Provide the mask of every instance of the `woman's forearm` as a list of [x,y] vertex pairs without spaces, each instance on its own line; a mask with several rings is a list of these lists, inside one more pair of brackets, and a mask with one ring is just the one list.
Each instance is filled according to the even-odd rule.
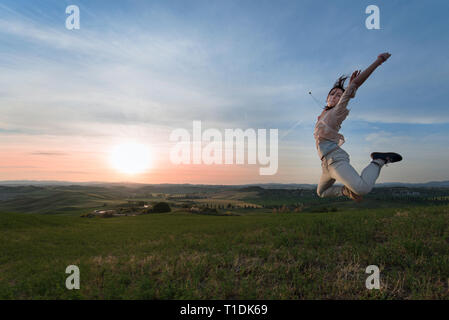
[[356,77],[353,81],[354,84],[358,87],[360,87],[371,74],[376,68],[384,62],[385,61],[380,58],[377,58],[374,62]]

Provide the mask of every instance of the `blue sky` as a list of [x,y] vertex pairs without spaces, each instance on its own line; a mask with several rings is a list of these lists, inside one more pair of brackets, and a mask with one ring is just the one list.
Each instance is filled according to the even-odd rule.
[[[392,53],[390,60],[378,68],[357,92],[356,98],[350,102],[351,113],[341,128],[347,142],[343,146],[351,155],[351,161],[359,171],[367,164],[371,151],[397,151],[404,155],[404,162],[387,167],[378,181],[418,182],[449,179],[446,163],[449,159],[449,80],[449,24],[447,20],[449,1],[179,1],[2,1],[0,8],[0,145],[5,149],[31,141],[36,147],[29,152],[80,152],[79,147],[70,149],[72,139],[82,137],[98,147],[107,139],[128,136],[135,136],[161,148],[167,144],[168,132],[177,127],[190,128],[193,120],[202,120],[205,127],[216,128],[279,128],[281,137],[296,123],[295,127],[279,142],[280,173],[265,180],[254,177],[238,183],[265,182],[296,182],[316,183],[321,172],[312,133],[320,108],[308,93],[311,89],[317,99],[324,102],[327,93],[339,75],[366,68],[382,51]],[[68,31],[65,27],[65,7],[72,4],[80,6],[81,29]],[[380,7],[380,30],[367,30],[365,8],[372,3]],[[17,172],[0,172],[0,180],[23,177],[24,172]],[[51,150],[38,139],[53,136],[55,143]],[[57,140],[66,142],[65,150],[58,150]]]

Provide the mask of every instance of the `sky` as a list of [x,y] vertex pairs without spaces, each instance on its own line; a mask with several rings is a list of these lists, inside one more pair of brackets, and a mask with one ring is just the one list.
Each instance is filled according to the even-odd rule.
[[[318,183],[322,166],[316,151],[313,129],[329,90],[340,75],[366,68],[383,52],[391,52],[391,58],[377,69],[357,91],[356,97],[349,102],[350,113],[340,129],[347,142],[342,147],[350,154],[352,165],[360,172],[369,162],[372,151],[394,151],[402,154],[404,161],[383,167],[378,182],[422,182],[449,179],[449,104],[449,42],[448,1],[349,1],[262,1],[258,0],[218,1],[43,1],[3,0],[0,4],[0,180],[39,180],[214,184],[285,183]],[[173,164],[169,155],[175,143],[168,139],[173,130],[183,128],[192,133],[193,121],[201,121],[202,129],[215,129],[223,133],[228,129],[278,129],[278,169],[275,175],[260,175],[260,164]],[[151,151],[151,166],[142,172],[131,174],[122,172],[111,166],[111,149],[125,143],[138,143]],[[68,5],[77,5],[80,11],[80,29],[68,30],[65,25]],[[367,29],[365,8],[376,4],[380,11],[380,29]]]

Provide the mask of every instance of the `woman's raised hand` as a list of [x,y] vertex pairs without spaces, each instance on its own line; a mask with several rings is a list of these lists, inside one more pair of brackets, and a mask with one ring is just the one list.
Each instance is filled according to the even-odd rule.
[[381,63],[382,63],[386,61],[391,55],[390,53],[386,52],[384,53],[380,53],[382,54],[378,55],[378,60],[379,58]]
[[361,86],[376,68],[388,59],[391,55],[390,53],[386,52],[385,53],[381,53],[375,61],[362,72],[359,70],[354,71],[350,79],[350,83],[353,82],[357,87],[357,88]]
[[353,80],[357,78],[357,77],[361,72],[361,70],[356,70],[352,73],[349,83],[350,85],[353,81]]

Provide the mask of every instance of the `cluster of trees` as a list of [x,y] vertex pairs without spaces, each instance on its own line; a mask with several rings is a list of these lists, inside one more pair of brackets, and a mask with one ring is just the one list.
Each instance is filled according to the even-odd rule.
[[164,202],[159,202],[155,204],[152,209],[152,213],[158,213],[171,212],[171,209],[168,203]]
[[438,204],[442,205],[449,204],[449,197],[447,196],[429,196],[399,195],[387,195],[383,194],[381,195],[372,195],[372,199],[386,201],[399,201],[412,202],[415,204],[430,205],[434,204]]
[[212,209],[230,210],[238,208],[242,208],[246,209],[257,208],[263,207],[264,206],[259,206],[252,204],[238,205],[230,203],[225,204],[215,203],[208,203],[200,204],[193,201],[189,201],[178,205],[183,208],[199,207],[202,207]]
[[275,213],[294,212],[302,212],[304,208],[304,205],[301,203],[297,204],[291,205],[290,206],[283,204],[284,205],[275,206],[273,207],[272,212]]
[[211,208],[203,206],[199,207],[192,207],[190,208],[190,212],[194,213],[209,214],[217,214],[219,213],[217,209],[215,208]]
[[229,210],[237,208],[242,208],[247,209],[254,208],[258,208],[258,206],[250,204],[238,205],[237,205],[230,203],[226,204],[228,205],[222,204],[218,204],[210,203],[212,204],[207,203],[206,202],[205,207],[209,208],[222,209],[227,209]]
[[171,212],[171,208],[167,202],[159,202],[155,203],[152,205],[149,204],[145,201],[128,201],[128,202],[127,206],[121,207],[118,209],[119,213],[139,213],[143,214],[152,213],[158,213]]

